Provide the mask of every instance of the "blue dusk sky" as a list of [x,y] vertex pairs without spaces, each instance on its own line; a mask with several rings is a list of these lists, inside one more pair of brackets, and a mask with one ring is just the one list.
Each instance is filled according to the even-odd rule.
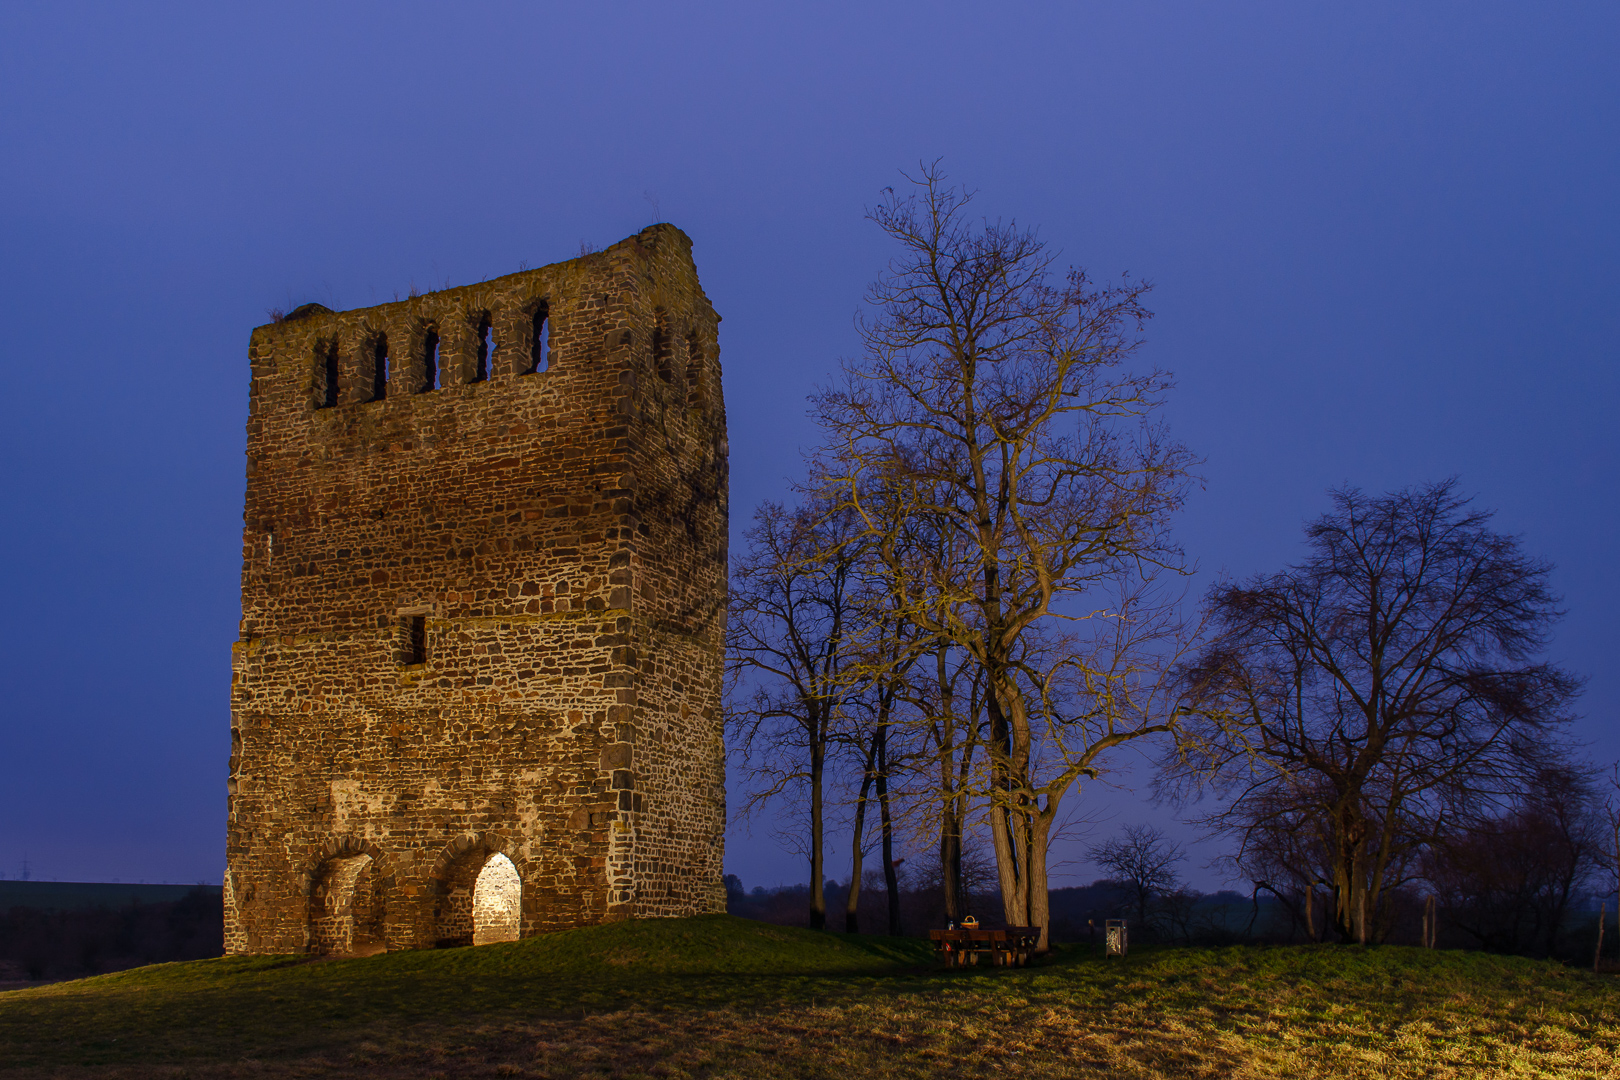
[[[863,209],[924,158],[977,189],[982,212],[1036,225],[1066,263],[1155,283],[1145,361],[1176,372],[1167,421],[1206,464],[1177,532],[1200,577],[1274,570],[1300,555],[1301,525],[1340,483],[1381,490],[1454,475],[1532,553],[1553,561],[1568,610],[1550,657],[1589,678],[1577,734],[1596,761],[1619,757],[1615,550],[1620,264],[1620,7],[1610,3],[636,4],[0,4],[0,597],[0,872],[79,880],[218,881],[222,871],[230,643],[236,637],[249,333],[273,309],[315,300],[341,310],[565,259],[666,219],[685,230],[722,327],[735,537],[761,499],[782,496],[814,434],[804,396],[857,347],[851,318],[889,250]],[[727,866],[749,885],[805,880],[802,863],[759,828],[730,836]],[[1076,802],[1101,837],[1127,820],[1170,818],[1127,790],[1097,787]],[[1068,846],[1057,883],[1094,878]]]

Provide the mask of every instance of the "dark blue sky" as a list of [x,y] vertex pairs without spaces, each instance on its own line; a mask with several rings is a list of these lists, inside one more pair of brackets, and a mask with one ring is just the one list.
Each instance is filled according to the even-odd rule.
[[[1036,225],[1065,258],[1105,277],[1128,271],[1156,282],[1147,360],[1176,371],[1173,430],[1208,462],[1179,534],[1203,573],[1272,570],[1298,554],[1301,521],[1326,509],[1325,488],[1348,481],[1375,490],[1456,474],[1532,552],[1555,561],[1569,608],[1552,656],[1591,678],[1581,732],[1597,758],[1617,757],[1616,407],[1620,405],[1620,9],[1611,4],[1470,3],[736,5],[6,5],[0,8],[0,522],[0,870],[67,879],[217,880],[222,870],[229,651],[236,627],[248,334],[269,309],[314,300],[343,309],[567,258],[665,218],[688,231],[721,327],[733,461],[733,526],[782,488],[814,432],[804,417],[804,394],[855,346],[850,317],[887,251],[862,211],[902,168],[941,155],[954,176],[980,189],[983,210]],[[798,864],[762,836],[733,838],[728,864],[750,884],[803,878]],[[1085,809],[1129,821],[1140,803],[1099,790]]]

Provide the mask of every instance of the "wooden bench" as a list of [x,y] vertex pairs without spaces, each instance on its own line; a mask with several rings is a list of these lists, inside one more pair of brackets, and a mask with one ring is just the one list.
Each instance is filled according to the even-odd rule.
[[970,929],[930,930],[930,936],[941,959],[949,966],[977,965],[980,954],[988,955],[993,965],[1024,965],[1039,943],[1040,927],[1012,927],[1001,929]]

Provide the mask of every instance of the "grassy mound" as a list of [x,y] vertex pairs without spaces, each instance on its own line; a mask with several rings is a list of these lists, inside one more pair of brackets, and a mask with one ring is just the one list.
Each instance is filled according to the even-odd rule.
[[157,965],[0,995],[0,1067],[210,1057],[228,1051],[270,1055],[310,1051],[377,1025],[454,1021],[469,1017],[524,1015],[573,1015],[616,1008],[725,1003],[756,995],[796,998],[804,988],[824,980],[873,979],[925,965],[932,953],[926,941],[827,934],[713,915],[676,920],[644,920],[601,925],[508,943],[455,949],[402,951],[365,958],[323,960],[300,956],[238,957]]
[[933,965],[928,942],[815,933],[720,916],[611,924],[508,944],[329,961],[292,957],[235,958],[164,965],[0,995],[0,1075],[253,1076],[378,1073],[400,1076],[497,1075],[636,1078],[651,1076],[754,1077],[987,1075],[1192,1077],[1213,1075],[1393,1077],[1614,1076],[1620,1048],[1620,993],[1614,980],[1522,959],[1398,948],[1311,947],[1141,950],[1122,962],[1071,948],[1032,968],[945,970]]

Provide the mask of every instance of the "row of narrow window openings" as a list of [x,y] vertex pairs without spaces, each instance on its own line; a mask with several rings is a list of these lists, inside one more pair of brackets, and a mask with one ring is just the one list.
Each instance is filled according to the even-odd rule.
[[[548,371],[550,360],[548,309],[543,304],[530,319],[529,355],[532,362],[529,369],[520,375]],[[387,334],[379,334],[371,341],[371,401],[385,400],[388,393],[391,359]],[[491,315],[482,313],[476,327],[477,350],[471,382],[483,382],[489,379],[496,345]],[[422,351],[424,379],[418,393],[441,388],[441,340],[436,328],[430,326],[425,330]],[[340,356],[336,341],[323,344],[321,353],[323,381],[321,407],[333,407],[338,404],[340,381]]]
[[[655,311],[655,321],[652,344],[656,370],[662,382],[673,384],[673,359],[672,338],[668,329],[667,315],[662,308]],[[694,330],[686,335],[687,356],[686,375],[687,400],[689,405],[701,405],[703,401],[702,386],[702,366],[703,354],[698,333]]]

